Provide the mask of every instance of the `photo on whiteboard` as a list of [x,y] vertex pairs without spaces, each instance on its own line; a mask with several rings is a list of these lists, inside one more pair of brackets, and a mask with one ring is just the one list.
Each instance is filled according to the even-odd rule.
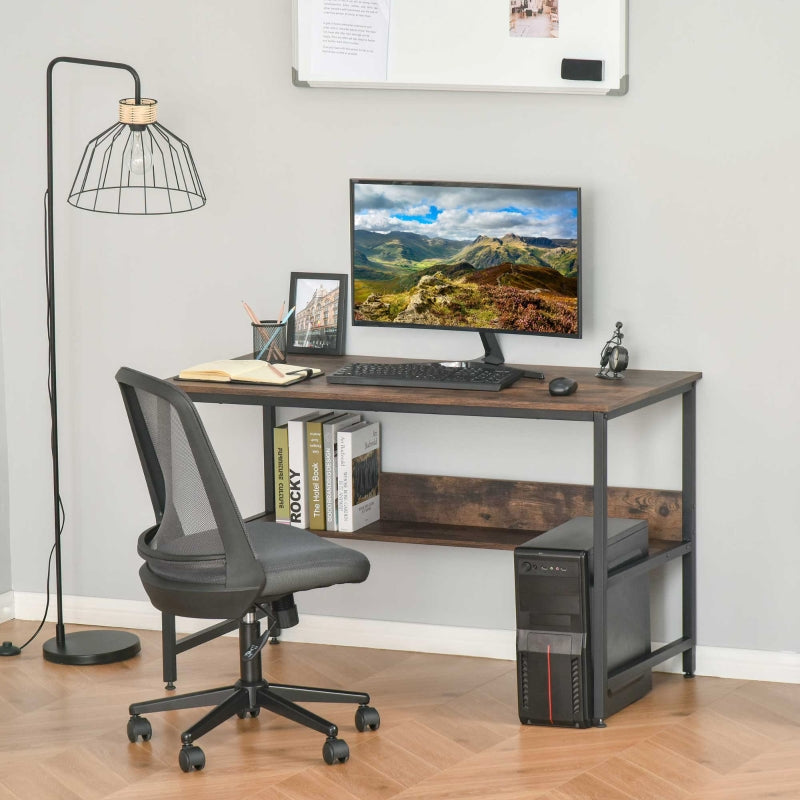
[[513,37],[542,38],[557,38],[559,34],[559,0],[510,0],[509,27],[509,34]]

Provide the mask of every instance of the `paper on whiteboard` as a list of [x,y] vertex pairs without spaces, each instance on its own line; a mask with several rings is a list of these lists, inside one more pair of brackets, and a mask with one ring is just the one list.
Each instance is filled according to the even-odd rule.
[[328,80],[383,81],[387,80],[389,26],[392,0],[311,0],[311,71],[313,75],[323,75]]

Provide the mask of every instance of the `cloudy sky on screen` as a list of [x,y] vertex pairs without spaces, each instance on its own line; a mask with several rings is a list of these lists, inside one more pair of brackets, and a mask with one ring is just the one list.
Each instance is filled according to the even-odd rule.
[[578,215],[578,190],[539,187],[439,186],[417,184],[355,183],[353,187],[354,225],[356,229],[376,232],[405,231],[431,237],[471,241],[480,235],[499,238],[508,233],[524,236],[577,239]]

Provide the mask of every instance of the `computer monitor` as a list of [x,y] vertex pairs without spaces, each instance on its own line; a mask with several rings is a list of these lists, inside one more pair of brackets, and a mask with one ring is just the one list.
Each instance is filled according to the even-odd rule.
[[511,333],[576,338],[581,337],[580,189],[522,185],[355,179],[350,181],[351,213],[352,317],[353,325],[474,331],[481,335],[487,363],[503,363],[495,333]]

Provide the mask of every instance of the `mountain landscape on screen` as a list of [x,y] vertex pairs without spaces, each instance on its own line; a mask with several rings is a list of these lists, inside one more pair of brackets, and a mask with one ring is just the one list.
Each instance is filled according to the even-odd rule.
[[579,264],[577,191],[521,187],[480,187],[355,183],[353,199],[353,238],[354,318],[356,322],[405,324],[417,326],[460,327],[573,335],[578,333],[578,308]]

